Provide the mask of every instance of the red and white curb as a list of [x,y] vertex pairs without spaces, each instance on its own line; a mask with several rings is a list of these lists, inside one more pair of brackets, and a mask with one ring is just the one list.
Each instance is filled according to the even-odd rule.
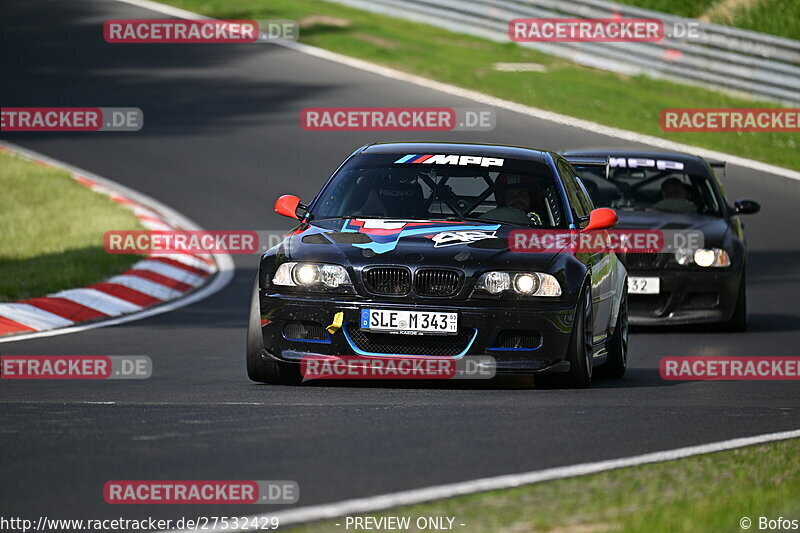
[[[191,304],[220,290],[229,282],[233,274],[233,262],[229,254],[157,254],[135,263],[129,270],[88,287],[64,290],[53,294],[12,303],[0,303],[0,343],[67,333],[136,320]],[[101,177],[12,144],[0,141],[0,151],[19,155],[38,164],[64,169],[79,183],[131,210],[146,229],[163,231],[182,230],[202,230],[199,226],[156,200]]]

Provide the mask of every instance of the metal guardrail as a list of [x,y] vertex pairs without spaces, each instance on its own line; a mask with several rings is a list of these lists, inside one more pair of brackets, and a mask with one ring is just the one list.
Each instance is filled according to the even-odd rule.
[[667,35],[675,27],[692,28],[694,35],[685,37],[666,37],[658,43],[627,42],[621,43],[580,42],[576,43],[518,43],[524,46],[595,68],[629,74],[646,74],[733,92],[740,95],[792,105],[800,104],[800,41],[714,24],[600,0],[328,0],[338,3],[374,12],[421,22],[431,25],[500,42],[509,42],[508,23],[515,18],[608,18],[615,16],[630,18],[657,18],[663,21]]

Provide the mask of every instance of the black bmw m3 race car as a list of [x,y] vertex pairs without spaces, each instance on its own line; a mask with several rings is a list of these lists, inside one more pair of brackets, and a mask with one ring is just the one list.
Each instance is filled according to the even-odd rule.
[[579,182],[578,174],[564,157],[552,152],[525,148],[477,144],[389,143],[368,145],[353,152],[306,206],[295,196],[283,195],[275,204],[276,211],[299,222],[281,243],[263,254],[252,294],[247,342],[247,370],[252,381],[293,384],[301,381],[299,362],[310,356],[412,357],[460,358],[475,355],[494,357],[497,373],[535,374],[557,386],[584,387],[590,383],[594,367],[602,367],[609,376],[621,377],[626,370],[628,341],[626,269],[613,253],[519,253],[509,249],[509,232],[533,228],[581,232],[613,227],[618,219],[611,209],[595,209]]
[[704,244],[701,249],[680,251],[670,254],[623,253],[619,254],[628,271],[629,308],[631,324],[641,325],[691,324],[716,322],[733,331],[746,330],[746,265],[747,251],[741,215],[756,213],[760,208],[759,203],[746,199],[739,199],[731,206],[726,199],[722,185],[714,172],[714,167],[723,168],[724,164],[688,154],[624,150],[572,150],[563,152],[567,158],[607,158],[607,168],[576,165],[584,185],[596,205],[612,208],[618,213],[620,229],[697,230],[702,232]]

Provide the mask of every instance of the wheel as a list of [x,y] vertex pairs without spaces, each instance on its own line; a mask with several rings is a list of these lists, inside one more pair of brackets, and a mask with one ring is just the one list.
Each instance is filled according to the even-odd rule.
[[603,376],[615,379],[623,378],[627,368],[629,331],[627,302],[628,298],[627,282],[624,287],[617,320],[614,332],[608,344],[608,352],[607,361],[603,366],[598,369]]
[[737,301],[735,309],[732,318],[724,324],[724,329],[728,331],[745,331],[747,327],[747,315],[746,292],[746,279],[745,272],[743,271],[738,292]]
[[592,321],[592,303],[590,287],[586,286],[579,299],[572,333],[567,351],[566,360],[571,364],[568,373],[536,376],[537,381],[548,387],[573,388],[587,388],[591,382],[593,361],[593,336],[591,327]]
[[248,325],[246,349],[246,363],[248,376],[252,381],[264,383],[290,385],[298,384],[303,381],[298,368],[299,365],[269,360],[265,360],[262,355],[265,351],[261,330],[260,315],[260,307],[258,297],[258,280],[256,280],[251,294],[250,313]]

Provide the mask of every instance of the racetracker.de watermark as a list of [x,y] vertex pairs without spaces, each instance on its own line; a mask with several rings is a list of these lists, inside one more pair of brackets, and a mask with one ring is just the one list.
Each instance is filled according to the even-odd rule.
[[496,116],[494,110],[485,108],[411,107],[319,107],[302,109],[300,116],[301,127],[307,131],[492,131],[496,125]]
[[60,379],[83,380],[118,379],[146,379],[152,376],[152,360],[147,356],[82,356],[78,355],[44,356],[27,356],[9,355],[0,357],[0,379],[7,380],[27,380]]
[[77,531],[105,533],[111,532],[120,533],[128,532],[132,533],[179,530],[206,531],[252,531],[275,530],[280,526],[280,517],[261,514],[252,516],[196,516],[165,519],[151,516],[139,518],[95,518],[79,519],[71,518],[65,519],[40,515],[37,519],[0,516],[0,531],[7,533],[49,532],[54,533],[62,531]]
[[254,231],[184,231],[180,230],[168,231],[155,231],[141,230],[139,231],[109,231],[104,234],[104,247],[106,252],[110,254],[210,254],[217,253],[240,254],[252,254],[260,251],[258,234]]
[[[759,38],[750,39],[741,35],[732,36],[704,23],[697,21],[668,21],[664,21],[665,26],[664,37],[676,43],[697,43],[713,48],[725,49],[750,54],[758,55],[767,58],[776,53],[776,48]],[[665,49],[661,57],[667,61],[683,58],[683,53],[677,49]],[[667,41],[667,45],[672,44]]]
[[571,230],[513,230],[509,237],[509,251],[521,253],[556,253],[560,252],[581,253],[671,253],[679,251],[693,251],[703,247],[704,241],[703,231],[698,230],[593,230],[582,232]]
[[265,480],[112,480],[105,483],[103,489],[103,498],[107,504],[295,504],[299,499],[299,486],[296,481],[288,480],[269,481]]
[[202,43],[225,44],[261,43],[284,40],[297,40],[299,36],[299,22],[292,20],[219,20],[214,19],[196,20],[133,19],[113,19],[105,22],[103,28],[103,36],[106,42],[114,44],[198,44]]
[[104,247],[107,253],[116,254],[157,255],[166,254],[213,254],[217,253],[238,254],[258,254],[280,244],[287,236],[287,230],[231,230],[227,231],[177,230],[141,230],[131,231],[114,230],[104,233]]
[[664,25],[661,20],[652,18],[518,18],[510,21],[508,25],[508,34],[511,40],[517,42],[658,42],[664,38]]
[[305,380],[320,379],[364,379],[368,380],[389,379],[436,380],[463,379],[492,379],[496,372],[496,360],[490,356],[467,356],[460,358],[451,358],[427,356],[397,356],[387,357],[345,356],[330,356],[310,355],[302,358],[300,368],[301,374]]
[[668,380],[800,380],[800,357],[742,357],[710,356],[706,357],[677,356],[662,358],[659,362],[659,373],[662,379]]
[[117,107],[111,108],[59,107],[2,107],[0,111],[0,131],[27,132],[77,132],[120,131],[127,132],[140,130],[145,122],[142,110],[138,108]]
[[663,109],[660,115],[660,128],[666,132],[800,132],[800,108],[718,108],[716,109]]
[[507,29],[510,40],[518,42],[659,42],[665,47],[661,53],[661,58],[666,61],[676,61],[684,57],[680,47],[670,48],[668,46],[686,43],[694,43],[757,55],[767,58],[776,54],[776,48],[760,39],[750,39],[740,36],[732,37],[698,21],[685,21],[663,20],[652,18],[631,18],[613,17],[611,18],[518,18],[510,20]]

